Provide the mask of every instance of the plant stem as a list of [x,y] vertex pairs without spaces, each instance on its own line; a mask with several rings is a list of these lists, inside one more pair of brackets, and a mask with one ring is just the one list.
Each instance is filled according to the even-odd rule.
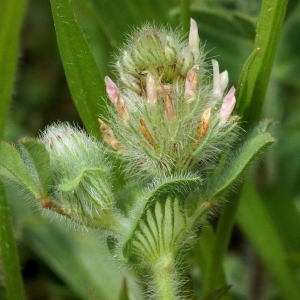
[[157,299],[162,300],[175,300],[176,298],[176,290],[174,284],[175,283],[174,276],[175,274],[173,260],[173,255],[172,255],[168,258],[162,258],[161,261],[156,262],[152,267],[153,277],[156,289]]
[[229,243],[233,226],[235,222],[235,217],[238,205],[239,197],[240,192],[236,194],[232,195],[229,202],[224,206],[223,212],[219,220],[216,233],[210,267],[208,273],[208,279],[207,284],[204,288],[204,293],[208,294],[212,292],[218,288],[221,288],[224,281],[222,277],[223,273],[222,265]]
[[181,5],[180,9],[181,15],[181,21],[182,33],[184,34],[188,32],[189,32],[190,22],[190,9],[189,11],[190,5],[190,0],[181,0]]

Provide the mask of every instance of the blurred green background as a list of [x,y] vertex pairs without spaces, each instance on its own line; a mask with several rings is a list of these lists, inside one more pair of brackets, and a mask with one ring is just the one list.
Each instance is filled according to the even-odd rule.
[[[273,132],[277,142],[257,165],[251,175],[256,188],[253,192],[251,184],[246,185],[245,199],[251,195],[261,201],[269,216],[284,250],[281,258],[287,261],[300,285],[300,111],[300,0],[291,0],[289,4],[264,107],[264,117],[274,120]],[[86,299],[117,299],[121,291],[123,276],[127,277],[132,297],[139,299],[141,292],[136,283],[137,279],[128,271],[122,269],[108,254],[105,244],[98,240],[97,232],[87,235],[74,232],[55,219],[44,218],[39,211],[29,206],[25,196],[17,194],[12,187],[8,188],[8,195],[14,220],[16,237],[18,242],[27,297],[31,300]],[[21,48],[16,82],[4,139],[14,143],[23,136],[36,136],[46,125],[59,120],[82,124],[69,92],[57,46],[50,4],[48,0],[29,0],[21,36]],[[169,23],[172,27],[180,29],[180,0],[73,0],[72,5],[102,73],[113,77],[113,67],[114,53],[118,53],[118,48],[126,38],[125,33],[146,21],[161,24]],[[228,69],[230,85],[236,85],[244,63],[252,50],[261,1],[257,0],[190,0],[191,15],[198,23],[201,44],[207,52],[207,64],[211,72],[210,60],[215,57],[219,62],[221,71]],[[238,214],[238,224],[235,228],[225,266],[234,299],[284,299],[276,278],[266,261],[261,244],[257,242],[265,221],[253,214],[254,227],[239,226],[244,211]],[[187,276],[191,279],[189,283],[199,296],[201,292],[201,277],[195,256],[191,253],[188,262],[190,269]],[[2,287],[0,273],[0,296]],[[271,246],[266,241],[265,248]],[[256,222],[261,227],[255,228]]]

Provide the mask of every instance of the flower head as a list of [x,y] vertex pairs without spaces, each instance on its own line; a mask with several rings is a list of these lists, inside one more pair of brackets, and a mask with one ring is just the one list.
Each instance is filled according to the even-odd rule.
[[220,73],[218,62],[213,59],[213,79],[207,78],[208,74],[204,67],[204,54],[199,48],[200,42],[196,21],[191,20],[191,27],[188,41],[182,40],[179,33],[170,29],[158,28],[152,25],[148,24],[133,33],[126,44],[121,50],[121,54],[116,63],[121,86],[117,87],[107,76],[105,79],[108,97],[115,106],[115,110],[111,110],[111,117],[107,124],[101,123],[101,131],[103,138],[111,148],[129,162],[130,167],[136,167],[146,172],[161,176],[187,172],[199,172],[215,161],[215,156],[221,152],[222,145],[229,143],[234,135],[236,124],[236,119],[230,117],[235,104],[235,88],[231,89],[224,98],[223,94],[228,84],[228,75],[227,71]]

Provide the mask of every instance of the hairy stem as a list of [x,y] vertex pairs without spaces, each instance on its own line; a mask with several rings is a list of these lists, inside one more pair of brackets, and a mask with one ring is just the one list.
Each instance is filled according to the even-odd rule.
[[156,293],[157,299],[162,300],[173,300],[177,299],[176,294],[175,279],[174,281],[175,274],[173,258],[173,255],[170,255],[170,257],[162,257],[162,259],[154,264],[152,267],[153,276],[155,287],[154,291],[156,291]]

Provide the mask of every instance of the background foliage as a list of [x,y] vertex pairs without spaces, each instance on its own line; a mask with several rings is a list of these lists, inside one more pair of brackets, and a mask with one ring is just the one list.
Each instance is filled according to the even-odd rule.
[[[243,188],[241,201],[237,214],[237,225],[234,230],[224,265],[228,283],[232,285],[232,299],[297,299],[300,273],[300,161],[298,155],[300,148],[300,54],[300,0],[291,0],[288,6],[264,107],[262,116],[275,120],[274,134],[278,141],[253,170]],[[6,192],[13,218],[15,233],[19,251],[27,299],[117,299],[121,293],[125,276],[129,287],[129,295],[134,299],[140,299],[140,290],[136,283],[136,278],[127,270],[121,270],[117,263],[111,260],[103,243],[97,240],[96,235],[82,235],[62,226],[58,220],[49,220],[27,205],[26,196],[17,194],[13,188],[7,187]],[[34,136],[49,123],[58,120],[76,122],[82,125],[79,115],[68,88],[56,40],[50,3],[46,0],[30,0],[27,4],[22,31],[16,80],[11,106],[6,124],[4,140],[15,142],[22,136]],[[99,80],[87,98],[95,97],[102,101],[103,87],[102,75],[113,76],[112,63],[113,55],[125,39],[124,33],[145,22],[168,23],[175,28],[184,20],[181,13],[185,1],[133,0],[73,0],[72,5],[78,19],[78,25],[83,31],[92,50],[94,58],[99,68]],[[243,65],[253,48],[256,27],[261,5],[260,0],[190,0],[190,15],[198,22],[200,38],[207,52],[207,62],[216,57],[222,70],[228,69],[231,84],[237,85]],[[188,263],[190,281],[186,284],[195,289],[198,298],[202,293],[201,284],[205,279],[201,277],[200,270],[203,266],[203,257],[210,259],[208,246],[214,243],[212,231],[218,218],[202,229],[202,237],[189,256]],[[11,34],[18,35],[17,21],[8,25]],[[88,78],[78,78],[77,84],[90,85]],[[3,280],[0,272],[0,295],[4,295]],[[21,8],[19,14],[14,10],[14,20],[22,20]],[[1,78],[10,78],[6,69],[1,69]],[[2,43],[5,31],[1,31],[1,49],[5,49]],[[94,108],[97,113],[101,111],[101,104]],[[12,1],[19,7],[23,1]],[[2,66],[7,66],[2,55]],[[58,10],[57,19],[63,15]],[[64,43],[63,48],[67,50],[68,45]],[[12,65],[8,70],[14,70]]]

